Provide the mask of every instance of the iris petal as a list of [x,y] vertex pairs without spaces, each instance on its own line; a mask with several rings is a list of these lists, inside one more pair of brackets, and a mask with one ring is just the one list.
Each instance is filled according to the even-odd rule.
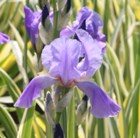
[[34,19],[34,16],[32,10],[26,6],[24,7],[25,17],[25,26],[28,33],[30,32],[30,26]]
[[65,28],[61,30],[60,35],[61,36],[68,38],[75,34],[75,32],[71,27],[67,26]]
[[46,45],[43,50],[42,53],[41,57],[42,61],[42,63],[45,69],[49,69],[51,65],[51,63],[53,59],[52,51],[51,50],[51,46],[47,45]]
[[83,7],[79,12],[76,17],[76,20],[73,22],[72,27],[66,26],[60,33],[61,36],[69,37],[75,34],[75,31],[80,28],[84,21],[85,20],[89,17],[87,16],[90,16],[91,12],[87,7]]
[[[75,37],[75,33],[78,29],[82,29],[88,32],[92,37],[92,38],[97,40],[99,47],[103,48],[102,49],[102,53],[104,54],[105,52],[106,44],[106,40],[105,36],[101,31],[100,33],[100,28],[101,30],[103,26],[103,22],[99,14],[89,9],[87,8],[89,7],[83,7],[79,12],[76,17],[76,20],[73,22],[71,27],[67,26],[60,32],[61,37],[62,36],[69,37],[74,35]],[[77,38],[76,36],[75,38]]]
[[96,38],[96,35],[99,29],[101,29],[103,26],[103,22],[100,16],[98,15],[100,14],[95,13],[97,12],[90,11],[91,13],[89,17],[87,18],[86,23],[86,30],[94,37],[95,36]]
[[81,41],[83,48],[85,52],[84,55],[85,53],[85,61],[84,59],[82,65],[80,62],[79,67],[79,68],[85,70],[86,72],[86,76],[90,76],[94,74],[96,71],[96,70],[100,68],[102,61],[103,56],[102,53],[102,49],[100,48],[98,43],[96,39],[94,39],[85,31],[81,29],[80,29],[76,31],[77,36],[80,41]]
[[[76,17],[76,20],[73,22],[72,27],[75,28],[76,26],[77,29],[81,27],[82,23],[91,15],[92,11],[88,9],[90,8],[86,7],[83,7],[78,13]],[[79,24],[77,24],[78,21]]]
[[40,96],[40,94],[41,90],[47,88],[53,84],[54,84],[56,80],[55,79],[45,75],[42,75],[38,76],[33,79],[32,80],[24,90],[22,94],[15,104],[14,106],[18,107],[27,108],[31,106],[33,101],[34,100]]
[[[77,67],[76,69],[79,59],[79,57],[81,46],[80,42],[76,40],[69,39],[62,37],[57,39],[56,39],[48,46],[47,46],[43,49],[42,56],[42,62],[44,66],[44,67],[48,68],[49,66],[49,74],[54,77],[60,77],[64,84],[64,85],[70,81],[80,76],[79,71],[78,73]],[[48,52],[50,56],[48,59]],[[49,47],[51,48],[48,48]]]
[[33,13],[31,9],[26,6],[24,7],[25,17],[25,26],[28,33],[31,39],[33,46],[35,43],[35,42],[38,37],[39,32],[38,27],[40,20],[41,15],[41,11],[34,12]]
[[10,41],[9,35],[8,37],[6,34],[5,34],[1,32],[0,33],[0,44],[4,44]]
[[83,81],[81,82],[77,82],[76,84],[79,88],[81,90],[90,98],[90,102],[92,106],[91,112],[95,117],[100,118],[108,117],[112,117],[118,114],[121,108],[104,92],[101,88],[94,83],[89,81]]

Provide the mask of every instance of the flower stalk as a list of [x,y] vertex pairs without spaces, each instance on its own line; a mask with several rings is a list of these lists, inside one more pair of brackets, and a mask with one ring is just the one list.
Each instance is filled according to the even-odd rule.
[[[25,29],[25,33],[24,37],[25,35],[24,40],[24,51],[23,64],[26,74],[27,72],[27,64],[28,66],[27,61],[28,58],[27,53],[27,47],[28,37],[29,39],[27,31]],[[26,5],[29,6],[29,0],[26,0]],[[28,84],[23,84],[26,85]]]
[[67,112],[66,107],[62,113],[62,124],[65,138],[67,138]]
[[54,23],[54,28],[53,37],[54,39],[58,37],[59,37],[59,33],[57,28],[58,24],[58,14],[57,1],[55,0],[53,0],[53,6],[54,18],[53,25]]

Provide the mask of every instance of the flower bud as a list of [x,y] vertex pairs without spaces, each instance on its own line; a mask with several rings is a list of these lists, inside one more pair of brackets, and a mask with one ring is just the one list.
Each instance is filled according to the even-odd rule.
[[68,13],[70,11],[71,5],[71,0],[67,0],[67,2],[66,3],[63,11],[66,13]]
[[85,118],[87,111],[87,110],[88,96],[87,98],[86,94],[82,99],[81,103],[78,105],[76,114],[77,118],[77,125],[81,124]]
[[36,39],[35,44],[35,49],[36,53],[40,55],[44,46],[44,45],[40,37],[40,36]]
[[56,105],[56,112],[62,112],[64,108],[68,105],[72,97],[73,93],[71,91],[69,92],[63,96],[63,98],[59,101],[58,102]]
[[59,123],[55,125],[54,134],[54,138],[64,138],[63,131]]
[[67,23],[68,24],[71,12],[70,14],[71,2],[71,0],[67,0],[67,1],[63,9],[64,10],[59,11],[58,18],[58,29],[60,30],[65,27],[66,27]]
[[44,6],[47,5],[48,5],[48,9],[49,8],[49,4],[48,0],[38,0],[39,5],[42,10]]
[[58,0],[58,10],[61,11],[64,7],[66,3],[66,0]]
[[67,26],[69,21],[70,14],[69,13],[64,15],[62,14],[64,13],[60,12],[58,14],[58,30],[60,30]]
[[54,105],[50,92],[47,92],[47,95],[45,99],[45,113],[48,123],[54,127],[55,125],[54,120],[53,122],[53,118],[55,114],[54,109]]
[[33,12],[29,7],[25,6],[24,8],[25,16],[25,26],[31,40],[32,44],[33,47],[36,53],[40,54],[42,50],[43,46],[43,44],[39,36],[39,33],[38,26],[40,22],[41,14],[41,10],[40,10]]
[[62,91],[66,88],[61,87],[57,87],[53,95],[54,102],[55,104],[55,108],[56,112],[62,112],[64,108],[68,105],[71,99],[73,94],[72,91],[67,92],[64,96],[62,93]]
[[44,44],[47,44],[51,42],[53,37],[53,29],[51,21],[50,22],[49,10],[46,4],[43,9],[42,14],[41,23],[39,25],[39,34],[41,39]]
[[[42,24],[47,30],[49,26],[51,23],[50,24],[49,14],[49,10],[47,5],[46,4],[43,8],[42,12],[42,16],[41,20]],[[47,28],[46,28],[46,27],[47,27]]]
[[53,31],[48,30],[47,32],[46,30],[43,26],[41,22],[39,25],[39,34],[42,41],[45,45],[50,43],[52,41],[53,37],[53,32],[52,34]]
[[63,87],[59,86],[57,86],[53,92],[52,96],[53,94],[53,98],[54,102],[56,105],[61,98],[62,93],[63,89]]

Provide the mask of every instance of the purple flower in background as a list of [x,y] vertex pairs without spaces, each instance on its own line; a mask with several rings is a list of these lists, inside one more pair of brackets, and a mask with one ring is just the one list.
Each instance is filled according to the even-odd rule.
[[[29,35],[33,46],[36,51],[40,45],[41,43],[41,45],[46,44],[47,39],[49,38],[47,37],[51,37],[50,35],[52,34],[45,34],[48,32],[52,25],[53,21],[53,12],[49,12],[49,10],[46,4],[43,9],[44,10],[39,10],[35,12],[33,12],[30,8],[26,6],[24,7],[25,17],[25,26],[27,31]],[[43,26],[42,30],[39,29],[39,26],[41,22]]]
[[8,36],[5,34],[1,32],[0,33],[0,44],[4,44],[9,42],[10,40],[9,36]]
[[120,107],[96,84],[88,79],[87,78],[92,76],[100,67],[102,63],[103,54],[102,53],[102,49],[99,45],[98,41],[97,40],[92,38],[90,34],[85,31],[81,29],[80,29],[75,32],[77,36],[80,41],[73,39],[63,37],[56,39],[44,48],[42,52],[42,63],[44,67],[44,68],[48,70],[48,74],[41,75],[34,78],[25,89],[22,94],[18,100],[15,104],[15,106],[26,108],[31,106],[33,101],[34,100],[40,96],[41,90],[49,87],[54,84],[55,85],[61,85],[61,86],[69,88],[73,86],[77,86],[81,91],[89,97],[92,108],[91,111],[92,114],[99,118],[108,117],[112,117],[116,115],[117,115],[120,110]]
[[87,31],[92,37],[98,41],[99,45],[102,49],[103,54],[105,51],[106,44],[106,40],[105,35],[99,30],[102,29],[103,25],[103,23],[101,17],[95,12],[89,9],[87,8],[89,7],[83,7],[79,12],[77,15],[76,20],[73,22],[71,27],[69,26],[68,26],[61,31],[60,34],[62,36],[69,37],[73,35],[75,35],[76,30],[78,29],[82,29]]
[[41,10],[34,12],[28,7],[26,6],[24,7],[25,17],[25,26],[27,31],[29,35],[33,46],[35,47],[36,42],[39,36],[39,31],[38,27],[40,20],[42,11]]

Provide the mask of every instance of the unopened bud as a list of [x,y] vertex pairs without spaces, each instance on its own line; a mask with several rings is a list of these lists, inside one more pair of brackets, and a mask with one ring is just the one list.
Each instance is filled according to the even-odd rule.
[[39,35],[35,42],[35,49],[36,53],[40,55],[44,46],[44,45]]
[[55,125],[54,134],[54,138],[64,138],[63,131],[59,123]]
[[39,25],[39,35],[42,41],[45,45],[50,43],[52,41],[53,37],[53,29],[51,26],[47,31],[45,28],[42,24],[41,22]]
[[42,10],[44,6],[47,5],[48,5],[48,9],[49,8],[49,4],[48,0],[38,0],[39,5]]
[[65,8],[64,9],[65,13],[68,13],[70,11],[71,5],[71,0],[67,0],[66,5],[65,3]]
[[72,91],[67,92],[64,96],[62,93],[62,91],[66,88],[61,87],[57,87],[53,95],[54,102],[55,104],[55,108],[56,112],[62,112],[64,108],[68,105],[72,97],[73,93]]
[[42,20],[41,20],[44,27],[45,27],[46,24],[48,28],[48,23],[50,23],[49,18],[49,10],[46,4],[43,8],[42,13]]
[[64,10],[59,11],[58,18],[58,29],[60,30],[67,26],[69,21],[71,12],[70,13],[71,4],[71,0],[67,0],[67,1],[63,9]]
[[54,127],[55,125],[54,120],[53,122],[54,113],[55,115],[54,109],[54,105],[50,92],[47,92],[47,95],[45,99],[45,114],[48,121],[48,123]]
[[58,15],[58,30],[60,30],[66,27],[67,26],[69,21],[70,15],[69,13],[64,15],[63,13],[59,12]]
[[53,102],[50,92],[48,90],[47,95],[45,100],[46,110],[52,112],[54,108]]
[[69,92],[63,96],[63,98],[59,101],[58,102],[56,105],[56,112],[62,112],[64,108],[68,105],[72,97],[73,93],[71,91]]
[[87,98],[86,94],[82,99],[81,103],[78,105],[76,114],[77,118],[77,125],[81,124],[85,118],[87,111],[87,110],[88,96]]
[[33,47],[36,53],[37,52],[39,54],[43,47],[43,43],[40,41],[39,34],[38,26],[40,22],[41,14],[41,10],[39,10],[35,12],[32,11],[29,7],[25,6],[24,8],[25,16],[25,24],[26,30],[28,33],[32,43]]
[[64,7],[66,3],[66,0],[58,0],[58,10],[61,11]]
[[57,104],[59,100],[60,100],[62,95],[63,87],[59,86],[57,86],[53,92],[53,99],[55,104]]
[[50,20],[49,14],[49,10],[47,6],[48,5],[45,5],[42,12],[42,16],[41,21],[39,25],[39,35],[41,39],[44,44],[48,44],[52,41],[53,35],[53,29],[52,24]]

